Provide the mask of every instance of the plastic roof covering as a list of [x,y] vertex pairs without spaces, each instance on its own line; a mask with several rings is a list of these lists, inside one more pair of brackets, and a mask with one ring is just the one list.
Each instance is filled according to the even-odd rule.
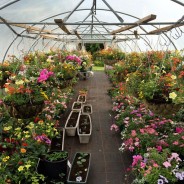
[[[88,23],[94,22],[95,23],[120,23],[115,13],[123,19],[124,23],[133,23],[142,18],[152,14],[157,15],[156,19],[150,22],[176,22],[182,18],[184,14],[184,0],[179,0],[180,4],[170,0],[101,0],[76,0],[0,0],[0,16],[7,21],[18,23],[37,23],[42,22],[42,24],[35,24],[34,26],[41,29],[51,30],[54,35],[52,36],[58,38],[61,40],[48,39],[44,39],[39,35],[47,33],[33,32],[29,33],[23,28],[11,26],[16,33],[31,37],[33,38],[19,37],[5,24],[0,24],[0,61],[9,54],[14,54],[20,56],[26,52],[37,50],[48,50],[51,48],[72,49],[76,49],[76,45],[80,42],[83,44],[85,42],[97,42],[107,40],[107,44],[120,47],[125,52],[134,51],[157,50],[171,49],[170,50],[176,49],[180,50],[184,48],[184,26],[177,28],[173,28],[172,30],[159,35],[146,35],[147,32],[169,25],[154,25],[155,27],[151,25],[141,25],[118,34],[117,33],[114,41],[113,39],[113,35],[108,33],[125,25],[93,25],[93,29],[91,25],[80,24],[80,26],[76,25],[65,25],[71,33],[75,28],[82,38],[81,40],[74,34],[68,35],[60,28],[55,24],[54,19],[64,19],[75,9],[78,4],[79,6],[68,19],[65,23],[79,23],[83,22]],[[134,31],[137,31],[139,39],[135,39]],[[92,9],[94,13],[88,16]],[[109,8],[105,1],[109,4],[112,9]],[[111,10],[115,11],[114,14]],[[93,6],[94,2],[96,6]],[[30,26],[33,24],[27,24]]]

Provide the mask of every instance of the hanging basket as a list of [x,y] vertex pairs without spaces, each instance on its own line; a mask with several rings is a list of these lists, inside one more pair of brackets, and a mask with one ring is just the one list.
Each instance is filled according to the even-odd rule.
[[35,104],[27,103],[29,104],[20,105],[6,104],[7,109],[11,117],[19,118],[20,119],[26,119],[31,118],[38,115],[42,110],[44,106],[44,102],[43,102],[39,104]]
[[114,59],[114,60],[105,59],[107,60],[104,60],[104,64],[112,66],[119,61]]
[[182,104],[166,103],[151,103],[153,102],[144,101],[145,106],[155,114],[163,116],[166,116],[171,115],[177,113],[182,106]]

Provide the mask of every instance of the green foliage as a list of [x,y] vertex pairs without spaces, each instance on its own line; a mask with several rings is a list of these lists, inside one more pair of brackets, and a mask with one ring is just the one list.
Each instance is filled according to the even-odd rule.
[[104,44],[100,43],[87,43],[85,44],[86,50],[87,52],[91,52],[91,54],[92,54],[104,48]]
[[92,62],[94,63],[93,64],[96,66],[104,66],[104,62],[101,60],[96,60]]
[[68,157],[68,152],[64,151],[52,151],[54,152],[49,152],[44,155],[47,160],[52,161],[64,160],[65,159]]

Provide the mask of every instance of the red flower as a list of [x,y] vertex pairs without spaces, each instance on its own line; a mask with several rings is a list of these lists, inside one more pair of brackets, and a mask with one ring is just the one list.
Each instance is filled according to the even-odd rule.
[[40,120],[42,120],[38,117],[37,116],[34,120],[35,124],[36,123]]
[[28,144],[24,142],[23,141],[22,146],[24,146],[24,147],[28,146]]
[[18,164],[21,165],[24,163],[21,161],[19,161]]

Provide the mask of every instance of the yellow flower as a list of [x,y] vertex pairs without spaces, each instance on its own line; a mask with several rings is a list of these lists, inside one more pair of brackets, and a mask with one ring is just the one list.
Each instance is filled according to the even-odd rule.
[[7,162],[10,158],[11,157],[7,156],[2,159],[3,162]]
[[28,164],[24,166],[28,169],[30,168],[28,167],[32,167],[30,166],[32,165]]
[[30,135],[25,135],[25,138],[30,138]]
[[174,75],[171,76],[172,79],[176,79],[176,76]]
[[46,92],[41,92],[42,95],[48,100],[49,100],[48,96],[44,93]]
[[37,124],[42,125],[44,123],[43,120],[41,120],[37,122],[39,123]]
[[170,93],[169,94],[169,98],[173,99],[174,100],[177,96],[178,95],[174,92]]
[[23,170],[24,168],[24,166],[19,166],[18,170],[19,172]]
[[23,80],[19,80],[15,82],[16,85],[20,85],[24,84],[24,81]]
[[32,129],[34,128],[34,123],[32,122],[30,122],[29,125],[26,126],[27,128]]
[[11,127],[13,126],[7,126],[9,127],[4,127],[3,131],[4,129],[4,131],[8,131],[13,128]]
[[19,127],[14,129],[16,130],[14,131],[20,131],[22,129]]

